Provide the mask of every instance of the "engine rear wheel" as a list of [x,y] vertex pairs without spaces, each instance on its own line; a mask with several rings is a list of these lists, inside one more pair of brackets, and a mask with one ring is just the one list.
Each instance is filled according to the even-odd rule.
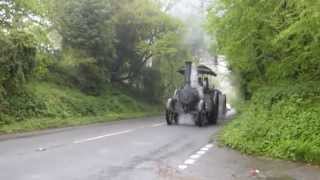
[[206,121],[207,121],[207,115],[205,111],[200,111],[198,114],[197,121],[196,119],[196,124],[199,128],[200,127],[204,126]]
[[227,100],[226,95],[223,95],[221,104],[222,106],[222,117],[225,118],[226,116],[227,111],[226,104]]
[[215,91],[213,95],[213,100],[214,104],[213,109],[211,116],[211,123],[215,125],[216,124],[217,124],[219,112],[219,92],[217,91]]

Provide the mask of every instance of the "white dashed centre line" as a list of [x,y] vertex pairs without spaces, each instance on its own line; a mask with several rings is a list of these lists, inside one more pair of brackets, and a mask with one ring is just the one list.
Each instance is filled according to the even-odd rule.
[[160,124],[155,124],[150,127],[159,127],[165,125],[167,123],[158,123]]
[[107,134],[95,137],[85,139],[72,142],[75,144],[79,144],[88,142],[97,140],[102,139],[104,138],[118,135],[125,134],[135,131],[132,129],[128,130],[127,130],[114,133]]

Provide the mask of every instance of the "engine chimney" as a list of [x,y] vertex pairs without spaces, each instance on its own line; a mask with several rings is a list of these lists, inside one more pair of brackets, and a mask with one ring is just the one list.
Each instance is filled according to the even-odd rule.
[[187,61],[186,63],[185,76],[185,82],[187,85],[191,85],[191,76],[192,66],[192,62],[191,61]]

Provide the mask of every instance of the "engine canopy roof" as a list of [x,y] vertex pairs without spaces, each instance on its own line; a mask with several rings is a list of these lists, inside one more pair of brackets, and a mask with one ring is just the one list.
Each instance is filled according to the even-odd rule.
[[[202,75],[206,75],[217,76],[217,74],[208,67],[204,65],[201,65],[197,66],[197,68],[198,74]],[[183,67],[177,71],[181,74],[184,75],[185,73],[186,68],[184,67]]]

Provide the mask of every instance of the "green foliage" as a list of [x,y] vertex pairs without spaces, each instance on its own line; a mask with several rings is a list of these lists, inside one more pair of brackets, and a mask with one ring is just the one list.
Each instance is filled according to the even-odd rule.
[[[115,88],[106,88],[103,94],[99,96],[93,96],[87,95],[74,88],[70,88],[48,83],[32,83],[27,85],[26,90],[21,94],[11,97],[7,99],[8,104],[7,109],[5,112],[0,113],[0,125],[11,124],[18,121],[27,121],[34,118],[41,119],[46,119],[50,122],[50,119],[71,119],[83,117],[105,116],[109,114],[130,114],[148,112],[146,111],[155,112],[155,108],[150,106],[150,104],[145,103],[143,100],[130,97],[126,92]],[[47,122],[41,122],[45,124]]]
[[314,81],[309,83],[303,83],[293,84],[287,83],[271,87],[262,88],[256,92],[252,99],[239,116],[225,128],[221,134],[221,138],[222,142],[245,153],[260,155],[268,155],[278,158],[289,159],[299,161],[306,161],[312,163],[320,164],[320,141],[319,139],[320,125],[319,117],[320,113],[320,93],[319,84]]
[[46,79],[57,84],[63,85],[65,86],[77,88],[84,92],[88,94],[94,94],[98,95],[103,89],[102,87],[106,84],[106,78],[101,70],[98,65],[97,61],[93,58],[87,57],[87,55],[78,51],[70,49],[66,49],[62,53],[62,57],[54,63],[50,64],[48,67],[50,72]]
[[111,7],[109,1],[97,0],[72,0],[64,3],[64,14],[61,15],[60,32],[63,39],[63,45],[68,48],[70,47],[72,48],[81,50],[85,52],[90,56],[94,58],[103,65],[107,66],[114,53],[113,47],[114,39],[114,28],[112,20],[112,14]]
[[1,28],[5,28],[8,30],[13,29],[18,30],[16,29],[22,30],[22,29],[34,24],[43,25],[45,24],[43,19],[38,18],[40,17],[44,18],[48,13],[48,9],[50,6],[52,1],[50,0],[27,0],[29,1],[21,0],[2,0],[0,6],[1,11],[0,22],[0,26]]
[[[184,28],[180,21],[165,13],[158,4],[151,0],[54,0],[13,0],[0,2],[1,13],[0,22],[0,126],[10,126],[11,124],[28,126],[27,120],[34,119],[36,123],[52,126],[55,118],[66,119],[84,116],[104,116],[108,114],[122,114],[149,111],[145,104],[138,99],[130,97],[144,96],[150,102],[159,102],[165,93],[165,89],[172,89],[177,78],[172,75],[174,68],[190,57],[188,49],[183,43]],[[170,67],[171,76],[167,76],[168,67]],[[121,88],[130,89],[130,94]],[[44,118],[45,123],[39,121]],[[47,83],[34,83],[34,81]]]
[[115,95],[111,92],[117,90],[108,89],[110,92],[105,93],[99,97],[93,96],[87,96],[80,92],[73,89],[67,88],[62,88],[58,86],[49,84],[35,84],[30,87],[33,91],[37,92],[36,97],[42,100],[41,101],[45,103],[45,117],[71,117],[97,115],[102,115],[111,112],[118,113],[126,111],[136,111],[143,110],[140,105],[135,104],[134,99],[122,94]]
[[140,81],[142,87],[140,87],[143,95],[146,97],[151,101],[159,101],[162,96],[163,91],[162,88],[162,84],[158,82],[161,81],[161,76],[160,72],[156,69],[152,68],[146,68],[142,73],[140,77],[142,79],[137,79],[137,81]]
[[137,77],[142,75],[143,69],[150,58],[157,56],[165,51],[170,50],[169,44],[164,41],[170,36],[181,36],[181,32],[182,26],[179,21],[161,11],[161,9],[155,2],[148,0],[138,0],[130,1],[126,0],[116,1],[94,0],[87,1],[81,0],[82,1],[72,0],[62,5],[63,13],[58,15],[57,25],[63,38],[63,46],[83,51],[89,56],[95,59],[99,67],[112,82],[119,82],[128,81],[131,83],[136,82]]
[[2,92],[9,95],[14,93],[18,91],[28,78],[31,74],[35,66],[35,62],[36,50],[34,42],[32,36],[29,35],[23,32],[11,32],[10,34],[0,33],[0,88]]
[[[163,98],[161,99],[166,99],[170,96],[172,96],[172,93],[180,86],[183,81],[183,77],[178,75],[177,74],[177,69],[183,66],[185,61],[191,60],[192,58],[191,52],[191,48],[184,44],[184,40],[182,36],[178,36],[174,33],[169,33],[156,43],[156,49],[158,49],[158,53],[155,55],[153,63],[154,67],[158,68],[160,73],[161,79],[160,83],[164,91],[162,94]],[[180,34],[184,34],[183,29],[180,29]]]
[[[182,26],[179,21],[163,12],[160,9],[153,1],[147,0],[135,0],[133,1],[124,0],[120,1],[115,1],[114,5],[116,12],[115,17],[116,37],[117,41],[116,46],[116,57],[113,62],[111,71],[112,73],[111,81],[120,81],[124,80],[133,81],[140,76],[143,71],[142,69],[152,57],[154,58],[165,51],[170,50],[170,44],[165,42],[168,36],[181,36],[181,32]],[[162,46],[159,46],[161,42]]]
[[85,125],[96,123],[103,123],[112,121],[128,119],[137,118],[142,118],[148,116],[154,116],[160,114],[154,109],[150,109],[145,112],[135,112],[113,113],[109,113],[104,115],[98,116],[77,117],[67,118],[35,118],[20,122],[15,122],[1,126],[0,127],[0,134],[17,133],[27,132],[52,128],[58,128],[74,126]]
[[319,56],[319,42],[320,32],[319,13],[320,3],[317,1],[282,0],[258,1],[253,2],[249,0],[237,1],[220,0],[210,11],[207,25],[209,32],[217,38],[216,45],[219,53],[226,54],[234,71],[238,73],[242,79],[241,85],[246,97],[250,97],[254,91],[260,84],[264,84],[284,79],[288,79],[292,80],[299,79],[304,81],[319,80],[320,75],[319,69],[320,65]]
[[33,78],[39,80],[44,80],[49,74],[49,70],[48,68],[54,64],[54,60],[55,58],[50,54],[43,52],[37,52],[35,60],[35,63],[36,65],[32,73]]
[[[64,4],[60,5],[63,12],[58,15],[57,25],[63,39],[64,51],[68,48],[78,51],[80,55],[85,57],[92,62],[86,62],[85,66],[73,67],[73,71],[72,69],[60,66],[60,70],[67,72],[71,72],[72,75],[67,75],[68,79],[73,78],[72,82],[89,85],[89,90],[94,84],[110,82],[113,83],[125,83],[149,93],[151,96],[153,90],[158,90],[162,88],[155,88],[150,84],[152,81],[146,81],[146,77],[154,77],[153,82],[158,82],[167,78],[160,68],[151,68],[146,65],[152,61],[183,61],[189,58],[188,50],[186,46],[182,44],[184,31],[183,25],[176,19],[161,11],[161,7],[152,1],[148,0],[138,0],[130,1],[126,0],[116,1],[95,0],[85,1],[78,1],[74,0]],[[99,81],[85,80],[81,83],[82,79],[89,79],[85,77],[81,78],[85,74],[80,72],[79,67],[84,67],[86,76],[92,76],[100,79]],[[160,92],[153,92],[157,95],[158,99],[162,97]],[[74,55],[73,59],[82,61],[80,57]],[[156,71],[160,71],[160,76],[156,76]],[[94,89],[100,89],[97,85]],[[75,64],[84,64],[79,62]],[[175,65],[178,63],[169,63]],[[78,69],[78,74],[75,69]]]
[[320,2],[309,0],[302,1],[296,0],[261,0],[257,1],[245,0],[218,0],[209,12],[207,27],[209,33],[216,37],[216,42],[213,43],[214,50],[227,56],[233,71],[240,77],[241,91],[248,102],[237,118],[227,126],[221,136],[221,140],[226,144],[243,152],[295,160],[300,160],[320,164],[319,124],[320,106],[319,102],[320,72],[319,50],[320,26],[319,16]]

